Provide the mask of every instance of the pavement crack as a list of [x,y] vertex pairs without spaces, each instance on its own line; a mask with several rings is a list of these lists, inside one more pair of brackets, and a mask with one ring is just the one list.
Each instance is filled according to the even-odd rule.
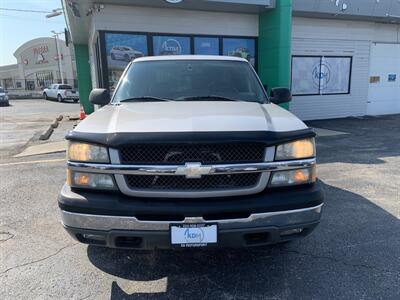
[[290,253],[299,255],[312,258],[315,259],[321,259],[328,260],[333,262],[342,264],[346,266],[357,268],[364,268],[370,270],[374,270],[387,273],[392,273],[390,274],[396,273],[395,271],[387,269],[378,268],[378,267],[365,264],[354,264],[338,259],[334,257],[328,256],[317,255],[310,253],[301,252],[296,250],[291,250],[281,249],[282,252]]
[[15,235],[9,232],[8,232],[2,231],[4,232],[0,232],[0,243],[6,242],[7,241],[13,238],[14,238]]
[[75,243],[63,247],[59,249],[55,252],[47,256],[40,259],[29,262],[9,268],[2,272],[0,274],[4,274],[10,271],[11,270],[18,268],[23,267],[34,264],[40,262],[41,262],[57,255],[61,252],[66,249],[74,246],[80,243]]

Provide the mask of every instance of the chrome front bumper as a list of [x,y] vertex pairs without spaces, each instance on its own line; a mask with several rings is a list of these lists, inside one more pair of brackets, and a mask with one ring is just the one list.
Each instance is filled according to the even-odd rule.
[[171,224],[206,223],[217,223],[220,230],[229,229],[240,229],[262,227],[285,227],[319,222],[321,216],[323,203],[317,206],[308,208],[285,211],[252,214],[248,218],[238,219],[214,220],[204,220],[202,217],[198,218],[187,217],[184,221],[179,222],[161,221],[141,221],[134,217],[97,215],[74,213],[61,210],[61,218],[62,224],[66,227],[89,230],[110,231],[110,230],[153,231],[168,231]]

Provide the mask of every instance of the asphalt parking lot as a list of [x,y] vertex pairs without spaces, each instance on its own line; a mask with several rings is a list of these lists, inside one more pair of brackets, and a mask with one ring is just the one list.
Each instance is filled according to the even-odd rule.
[[47,128],[52,121],[61,114],[68,115],[78,115],[79,111],[79,104],[75,104],[71,102],[58,103],[53,101],[25,99],[19,100],[10,100],[10,106],[6,107],[0,107],[0,163],[4,159],[8,162],[10,157],[20,152],[25,147],[38,139],[41,132]]
[[[206,250],[138,252],[98,248],[79,244],[72,240],[59,224],[56,197],[65,180],[65,154],[60,153],[16,159],[10,157],[24,146],[23,141],[31,138],[41,130],[43,123],[33,124],[16,132],[18,142],[3,147],[0,165],[0,299],[235,299],[400,299],[400,115],[372,118],[352,118],[310,122],[309,126],[341,131],[349,134],[317,138],[319,166],[318,171],[327,194],[322,223],[312,234],[303,240],[261,249],[227,250]],[[20,123],[12,118],[26,117],[25,122],[45,115],[74,112],[78,105],[41,102],[40,115],[25,114],[26,108],[12,102],[14,113],[0,108],[1,122]],[[9,135],[3,132],[15,128],[1,125],[1,144],[6,143]],[[34,100],[28,105],[36,105]]]

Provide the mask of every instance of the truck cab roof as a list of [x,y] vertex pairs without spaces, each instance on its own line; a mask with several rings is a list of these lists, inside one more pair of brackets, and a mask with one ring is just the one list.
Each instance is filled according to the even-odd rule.
[[208,60],[229,61],[234,61],[247,62],[247,60],[243,58],[230,56],[205,55],[168,55],[164,56],[151,56],[138,58],[134,60],[134,62],[153,61],[162,61],[181,60]]

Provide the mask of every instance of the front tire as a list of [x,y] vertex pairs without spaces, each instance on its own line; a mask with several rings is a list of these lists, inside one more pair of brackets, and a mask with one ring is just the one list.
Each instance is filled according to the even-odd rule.
[[63,99],[60,94],[59,96],[58,94],[57,99],[59,103],[63,102]]
[[46,93],[43,93],[43,96],[44,100],[48,100],[48,97]]
[[124,58],[126,62],[130,62],[131,60],[130,56],[127,54],[126,55],[125,53]]
[[73,101],[74,103],[78,103],[79,100],[78,99],[74,99]]
[[111,53],[111,58],[112,60],[116,60],[114,53]]

